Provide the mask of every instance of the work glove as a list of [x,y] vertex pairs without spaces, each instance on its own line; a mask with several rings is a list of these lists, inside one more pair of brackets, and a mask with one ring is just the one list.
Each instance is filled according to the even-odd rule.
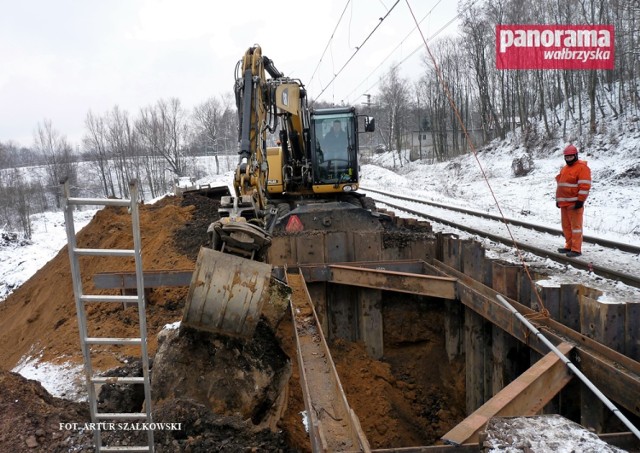
[[584,201],[576,201],[574,208],[575,210],[583,208],[584,204]]
[[560,208],[559,203],[560,202],[556,202],[555,204],[557,208]]

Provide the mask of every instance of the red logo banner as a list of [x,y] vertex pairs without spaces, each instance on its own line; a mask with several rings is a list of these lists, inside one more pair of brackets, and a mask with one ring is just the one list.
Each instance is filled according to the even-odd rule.
[[614,27],[610,25],[496,25],[496,69],[614,69]]

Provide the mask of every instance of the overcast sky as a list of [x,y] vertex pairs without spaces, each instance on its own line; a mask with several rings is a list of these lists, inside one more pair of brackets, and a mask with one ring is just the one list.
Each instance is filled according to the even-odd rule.
[[[210,97],[232,92],[235,64],[251,45],[258,43],[280,71],[305,83],[311,97],[329,101],[355,103],[364,102],[363,93],[374,93],[381,74],[413,53],[421,42],[406,1],[385,0],[281,0],[274,2],[247,0],[223,1],[205,0],[54,0],[0,0],[0,52],[2,68],[0,72],[0,142],[12,141],[30,147],[37,126],[47,120],[75,145],[80,143],[87,111],[102,114],[116,105],[136,116],[138,108],[175,96],[189,109]],[[451,0],[408,0],[427,38],[447,26],[437,37],[456,34],[457,21],[446,25],[457,16],[456,2]],[[420,49],[400,66],[402,77],[413,78],[420,70],[424,50]],[[388,12],[386,19],[331,85],[326,86]],[[321,60],[332,34],[334,39]]]

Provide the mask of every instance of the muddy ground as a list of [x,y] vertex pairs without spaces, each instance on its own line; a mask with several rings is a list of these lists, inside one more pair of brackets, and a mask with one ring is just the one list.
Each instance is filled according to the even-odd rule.
[[[358,416],[373,449],[432,444],[464,417],[464,379],[462,363],[449,364],[444,351],[442,326],[443,302],[390,294],[385,294],[385,354],[383,360],[373,360],[366,356],[363,345],[340,340],[331,345],[337,369],[351,405]],[[0,451],[92,451],[92,435],[86,431],[59,429],[59,423],[83,423],[89,421],[87,405],[52,397],[38,383],[9,372],[24,355],[41,356],[44,361],[82,363],[67,250],[63,250],[0,306],[0,437]],[[302,421],[303,403],[296,360],[293,330],[290,320],[286,316],[275,333],[283,352],[290,358],[290,376],[280,422],[264,430],[258,421],[228,414],[218,415],[191,400],[168,398],[154,406],[154,421],[181,422],[181,430],[156,432],[157,451],[310,451],[309,442]],[[195,195],[184,198],[168,197],[156,204],[140,208],[144,270],[192,269],[199,249],[206,239],[206,228],[216,214],[217,202]],[[92,222],[78,234],[78,246],[93,248],[131,248],[130,218],[125,209],[107,208],[98,213]],[[147,322],[149,337],[149,353],[153,358],[158,346],[157,335],[163,326],[181,319],[187,288],[159,288],[151,291],[147,298]],[[123,337],[135,335],[138,327],[136,309],[107,304],[97,305],[88,310],[90,334]],[[91,278],[97,272],[133,270],[133,262],[120,258],[82,258],[84,292],[93,293]],[[95,347],[93,366],[102,371],[120,367],[140,353],[136,347]],[[123,395],[120,390],[103,393],[103,403],[114,409],[140,404],[139,395]],[[115,442],[134,443],[137,433],[121,435]]]

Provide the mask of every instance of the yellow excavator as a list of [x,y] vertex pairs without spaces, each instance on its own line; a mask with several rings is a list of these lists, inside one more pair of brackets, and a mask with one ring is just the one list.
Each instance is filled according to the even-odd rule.
[[[236,68],[235,94],[239,120],[239,161],[233,181],[234,195],[223,196],[220,201],[219,219],[211,224],[208,230],[211,248],[202,248],[198,257],[183,318],[184,325],[203,330],[231,335],[251,336],[261,315],[276,318],[288,302],[286,289],[272,275],[272,266],[264,262],[274,229],[294,232],[306,228],[329,228],[320,213],[344,210],[344,219],[376,209],[371,199],[357,192],[359,181],[358,149],[360,132],[374,132],[374,119],[356,113],[355,107],[312,109],[308,107],[306,90],[299,80],[285,77],[263,53],[259,45],[248,49]],[[277,134],[277,146],[267,147],[269,135]]]

